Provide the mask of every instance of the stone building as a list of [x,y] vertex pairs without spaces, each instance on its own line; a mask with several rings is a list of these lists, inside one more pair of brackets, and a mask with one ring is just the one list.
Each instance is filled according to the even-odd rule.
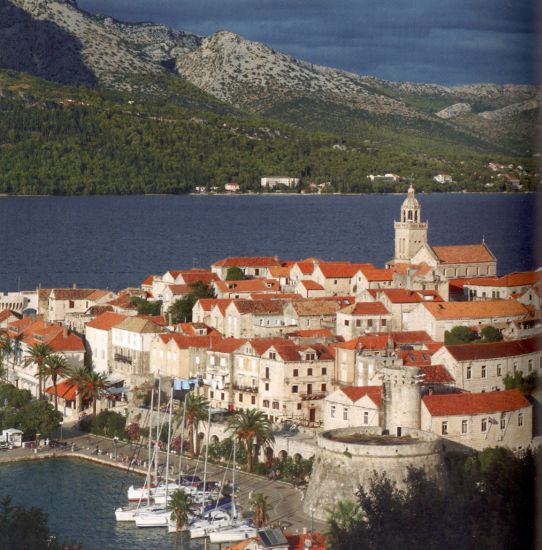
[[336,319],[336,334],[347,340],[373,332],[388,332],[392,330],[392,315],[381,302],[358,302],[341,309],[337,312]]

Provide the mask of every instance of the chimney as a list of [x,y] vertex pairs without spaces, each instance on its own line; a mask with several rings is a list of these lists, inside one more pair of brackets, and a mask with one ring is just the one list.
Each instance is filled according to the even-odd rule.
[[75,283],[76,282],[72,283],[72,288],[75,289],[77,288],[77,284]]

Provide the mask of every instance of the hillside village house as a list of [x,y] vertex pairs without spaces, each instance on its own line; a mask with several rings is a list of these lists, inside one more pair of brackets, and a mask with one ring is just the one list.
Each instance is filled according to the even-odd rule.
[[305,280],[313,280],[312,275],[317,264],[320,260],[313,258],[308,258],[295,263],[290,267],[289,278],[289,286],[284,290],[290,291],[294,291],[300,281]]
[[205,376],[206,353],[214,340],[222,340],[221,336],[216,334],[197,336],[187,336],[177,333],[158,333],[152,338],[150,348],[149,371],[152,375],[173,378],[180,378],[184,379],[193,378],[197,375]]
[[368,289],[386,288],[390,288],[396,275],[394,270],[390,269],[379,269],[373,266],[361,268],[355,273],[351,279],[349,292],[354,295],[359,294]]
[[453,298],[459,300],[466,300],[473,301],[477,300],[500,299],[518,298],[537,285],[542,285],[542,269],[537,271],[519,272],[511,273],[501,277],[479,277],[454,280],[450,280],[450,286],[454,293]]
[[6,329],[10,323],[19,320],[22,316],[9,309],[5,309],[0,311],[0,329]]
[[129,317],[112,328],[112,342],[113,350],[112,373],[123,376],[130,385],[137,385],[147,380],[150,370],[150,353],[151,345],[154,335],[163,331],[162,327],[147,319],[139,317]]
[[85,356],[85,346],[82,339],[59,324],[46,322],[41,315],[34,319],[27,317],[12,323],[8,326],[7,337],[16,340],[15,348],[7,361],[8,375],[11,381],[20,388],[30,390],[35,397],[39,399],[38,390],[37,366],[35,363],[27,364],[30,348],[37,344],[46,344],[57,354],[64,356],[71,367],[75,368],[84,366]]
[[[166,289],[171,286],[182,286],[189,287],[189,285],[201,282],[209,284],[218,279],[217,275],[209,270],[197,268],[187,270],[169,270],[160,276],[156,275],[152,276],[152,284],[150,287],[150,293],[154,299],[159,300],[169,299],[171,303],[171,295],[165,296]],[[143,284],[142,287],[149,292],[149,285],[147,284],[144,288]],[[150,281],[145,280],[150,284]]]
[[311,280],[307,280],[303,279],[298,282],[294,289],[294,291],[302,297],[308,299],[313,298],[326,297],[326,292],[323,286],[316,282]]
[[106,312],[87,324],[85,336],[87,345],[87,363],[97,372],[108,374],[112,371],[113,352],[112,337],[112,328],[126,319],[126,316],[112,312]]
[[299,178],[275,176],[271,177],[261,177],[261,188],[273,189],[277,187],[282,186],[289,188],[295,188],[299,183]]
[[527,339],[486,343],[445,345],[435,352],[432,357],[432,363],[444,365],[454,378],[458,387],[473,392],[486,392],[504,389],[503,379],[508,374],[513,376],[517,372],[521,372],[525,375],[535,372],[542,378],[542,336]]
[[84,313],[92,306],[106,303],[117,295],[111,291],[92,289],[68,288],[56,288],[51,289],[47,292],[40,292],[39,311],[37,312],[44,315],[46,320],[50,322],[63,322],[66,318],[67,314],[74,313]]
[[349,262],[317,262],[311,276],[312,280],[322,286],[327,296],[342,296],[349,295],[351,290],[351,280],[356,274],[360,270],[367,268],[375,268],[370,264],[353,264]]
[[268,337],[281,335],[284,331],[284,304],[282,300],[233,300],[226,308],[224,335],[226,337],[243,338]]
[[392,315],[381,302],[357,302],[357,303],[347,306],[337,311],[336,318],[336,334],[342,337],[346,340],[350,340],[358,336],[373,332],[390,332],[392,328]]
[[526,449],[532,442],[532,406],[518,390],[478,393],[462,393],[442,395],[428,395],[422,398],[421,413],[421,428],[439,435],[449,442],[447,448],[460,450],[469,449],[483,450],[488,447],[507,447],[513,450]]
[[192,310],[192,318],[193,322],[204,323],[209,326],[214,328],[223,334],[225,333],[224,323],[226,308],[233,301],[230,299],[212,299],[204,298],[197,301]]
[[305,330],[325,328],[334,329],[336,321],[336,314],[339,309],[353,302],[353,298],[342,298],[338,300],[322,300],[314,299],[298,300],[288,303],[284,309],[284,322],[290,332],[295,327]]
[[276,293],[280,291],[280,284],[275,280],[271,279],[255,278],[255,279],[232,281],[216,281],[212,283],[217,299],[232,299],[249,298],[251,294],[257,293],[261,294]]
[[409,315],[408,320],[409,330],[426,330],[435,341],[443,341],[445,331],[449,331],[456,326],[476,326],[481,327],[487,325],[498,326],[505,326],[515,321],[519,321],[530,314],[528,308],[515,300],[493,300],[474,302],[453,302],[421,303],[417,305]]
[[229,257],[214,263],[211,267],[212,271],[222,280],[225,280],[227,275],[228,269],[234,267],[241,269],[246,277],[254,277],[269,278],[268,268],[282,265],[277,256],[273,257]]
[[0,293],[0,311],[8,309],[20,315],[30,310],[34,310],[33,313],[36,313],[38,309],[38,290],[34,291],[1,292]]
[[325,399],[324,424],[324,430],[344,428],[355,426],[369,427],[370,426],[380,426],[380,410],[382,399],[382,386],[350,386],[338,389],[328,395]]
[[415,309],[418,304],[426,302],[443,302],[442,298],[434,291],[422,290],[415,291],[398,288],[392,288],[390,289],[370,289],[362,293],[362,301],[371,302],[381,302],[386,309],[392,314],[391,325],[391,330],[396,331],[417,330],[409,325],[409,316]]

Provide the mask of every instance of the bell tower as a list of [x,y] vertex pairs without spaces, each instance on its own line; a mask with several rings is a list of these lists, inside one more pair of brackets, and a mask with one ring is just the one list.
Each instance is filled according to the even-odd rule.
[[427,243],[428,222],[421,222],[421,207],[418,201],[415,197],[415,189],[410,185],[407,196],[401,207],[401,216],[400,221],[394,221],[395,235],[395,246],[394,263],[408,263],[421,247]]

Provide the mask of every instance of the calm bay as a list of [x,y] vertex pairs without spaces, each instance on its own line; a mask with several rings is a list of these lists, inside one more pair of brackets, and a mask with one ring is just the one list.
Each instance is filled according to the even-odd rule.
[[[100,287],[116,289],[136,285],[148,274],[158,274],[172,268],[206,267],[216,260],[231,255],[276,255],[284,259],[298,259],[311,256],[329,260],[368,261],[380,266],[393,256],[393,220],[397,218],[404,195],[374,195],[308,196],[268,194],[247,196],[0,197],[0,227],[2,234],[0,273],[0,290],[32,289],[38,286],[61,286]],[[536,194],[432,194],[418,195],[422,208],[422,218],[429,221],[429,243],[435,245],[477,243],[484,239],[497,257],[499,273],[529,269],[537,265],[533,256]]]

